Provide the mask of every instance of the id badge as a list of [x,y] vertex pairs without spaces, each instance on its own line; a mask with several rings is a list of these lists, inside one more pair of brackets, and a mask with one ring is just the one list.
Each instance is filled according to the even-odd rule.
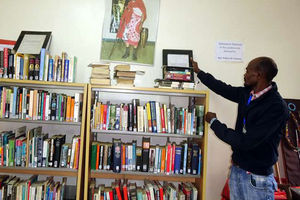
[[246,128],[244,123],[242,132],[245,134],[246,134]]

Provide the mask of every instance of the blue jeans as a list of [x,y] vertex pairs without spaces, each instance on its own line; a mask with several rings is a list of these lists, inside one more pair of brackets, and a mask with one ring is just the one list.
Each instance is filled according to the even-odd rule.
[[273,174],[267,176],[257,175],[254,174],[246,171],[232,164],[229,181],[230,195],[230,200],[274,200],[274,193],[277,189],[277,184],[274,178]]

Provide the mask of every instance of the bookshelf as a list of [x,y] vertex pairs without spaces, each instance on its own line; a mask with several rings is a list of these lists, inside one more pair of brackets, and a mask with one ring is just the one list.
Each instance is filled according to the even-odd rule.
[[[104,104],[107,99],[113,104],[116,103],[129,103],[131,99],[148,98],[149,102],[154,97],[159,98],[161,97],[170,104],[177,98],[182,99],[193,99],[196,105],[204,105],[204,114],[208,111],[209,94],[208,91],[186,90],[182,90],[159,88],[138,88],[110,86],[101,86],[92,84],[88,86],[87,116],[86,145],[85,151],[87,160],[85,159],[84,199],[87,200],[89,193],[89,185],[91,178],[102,179],[100,180],[115,179],[140,180],[151,180],[175,182],[189,182],[194,183],[198,190],[198,199],[201,200],[205,199],[206,178],[207,146],[207,140],[208,124],[204,122],[204,132],[203,136],[195,135],[187,135],[168,133],[155,133],[147,131],[145,132],[136,132],[124,130],[99,130],[92,127],[92,117],[93,103],[95,99],[94,93],[97,91],[106,99],[103,100]],[[129,139],[142,140],[143,137],[157,138],[159,140],[169,138],[180,140],[189,139],[198,143],[202,151],[201,166],[201,171],[200,175],[184,174],[173,174],[157,173],[133,171],[121,171],[119,174],[112,171],[104,170],[92,170],[90,164],[92,143],[95,133],[97,138],[125,138]],[[143,102],[148,101],[144,99]]]
[[[64,131],[69,129],[74,130],[74,134],[70,135],[80,135],[80,143],[81,143],[79,151],[78,169],[62,168],[40,167],[35,168],[33,167],[14,167],[0,166],[0,174],[29,174],[36,175],[59,176],[63,176],[72,177],[76,178],[76,198],[77,200],[81,199],[83,192],[82,186],[83,180],[83,170],[84,156],[85,132],[86,114],[86,110],[87,102],[86,104],[87,94],[87,84],[76,83],[54,82],[24,80],[6,79],[0,78],[0,86],[7,87],[22,87],[30,89],[44,90],[51,91],[58,91],[62,93],[70,93],[74,94],[76,92],[82,94],[82,101],[81,120],[77,122],[57,121],[51,121],[19,119],[10,119],[4,118],[0,119],[0,124],[9,125],[11,130],[13,130],[17,123],[18,124],[34,126],[46,126],[50,130],[49,132],[50,134],[52,129],[57,129],[62,131],[61,133],[65,133]],[[70,132],[65,134],[67,136],[71,133]]]

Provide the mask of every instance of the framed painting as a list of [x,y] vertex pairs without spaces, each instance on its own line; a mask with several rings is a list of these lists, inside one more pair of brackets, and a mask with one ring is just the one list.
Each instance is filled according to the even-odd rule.
[[131,63],[136,64],[153,65],[154,60],[154,56],[157,34],[159,14],[159,0],[106,0],[106,11],[104,19],[102,35],[101,60]]

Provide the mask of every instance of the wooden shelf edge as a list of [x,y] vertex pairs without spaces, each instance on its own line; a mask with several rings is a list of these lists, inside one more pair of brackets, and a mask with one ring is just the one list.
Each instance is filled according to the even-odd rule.
[[31,120],[15,119],[5,119],[1,118],[0,121],[1,122],[6,122],[23,123],[33,123],[44,124],[61,125],[76,126],[80,126],[81,124],[81,122],[63,122],[59,121],[45,120]]
[[208,90],[185,90],[175,89],[161,88],[139,87],[129,87],[111,86],[104,86],[91,84],[92,90],[102,89],[105,90],[117,90],[115,91],[122,90],[131,91],[150,92],[154,92],[169,93],[173,93],[195,95],[206,95],[208,94]]
[[145,173],[133,172],[127,173],[129,172],[114,173],[110,171],[107,172],[103,171],[93,171],[95,170],[91,171],[91,178],[95,178],[114,179],[123,179],[142,180],[156,180],[161,181],[180,182],[193,182],[193,184],[196,180],[196,178],[200,178],[198,176],[194,175],[169,175],[161,174]]
[[127,135],[144,136],[164,137],[171,137],[188,138],[192,138],[203,139],[203,136],[195,135],[188,135],[176,134],[162,133],[144,132],[137,132],[129,131],[111,130],[105,130],[91,129],[92,134],[93,133],[108,134],[117,134],[118,136],[122,136],[122,135],[126,136]]
[[35,86],[43,85],[48,86],[52,85],[62,87],[82,87],[82,90],[86,83],[78,83],[60,82],[45,81],[27,80],[22,80],[12,79],[4,78],[0,78],[0,83],[21,84],[20,85],[24,84],[37,85]]
[[0,173],[4,173],[21,174],[29,174],[40,175],[59,176],[64,176],[77,177],[77,175],[78,171],[74,169],[70,169],[54,168],[27,168],[19,167],[21,168],[15,167],[0,167]]

